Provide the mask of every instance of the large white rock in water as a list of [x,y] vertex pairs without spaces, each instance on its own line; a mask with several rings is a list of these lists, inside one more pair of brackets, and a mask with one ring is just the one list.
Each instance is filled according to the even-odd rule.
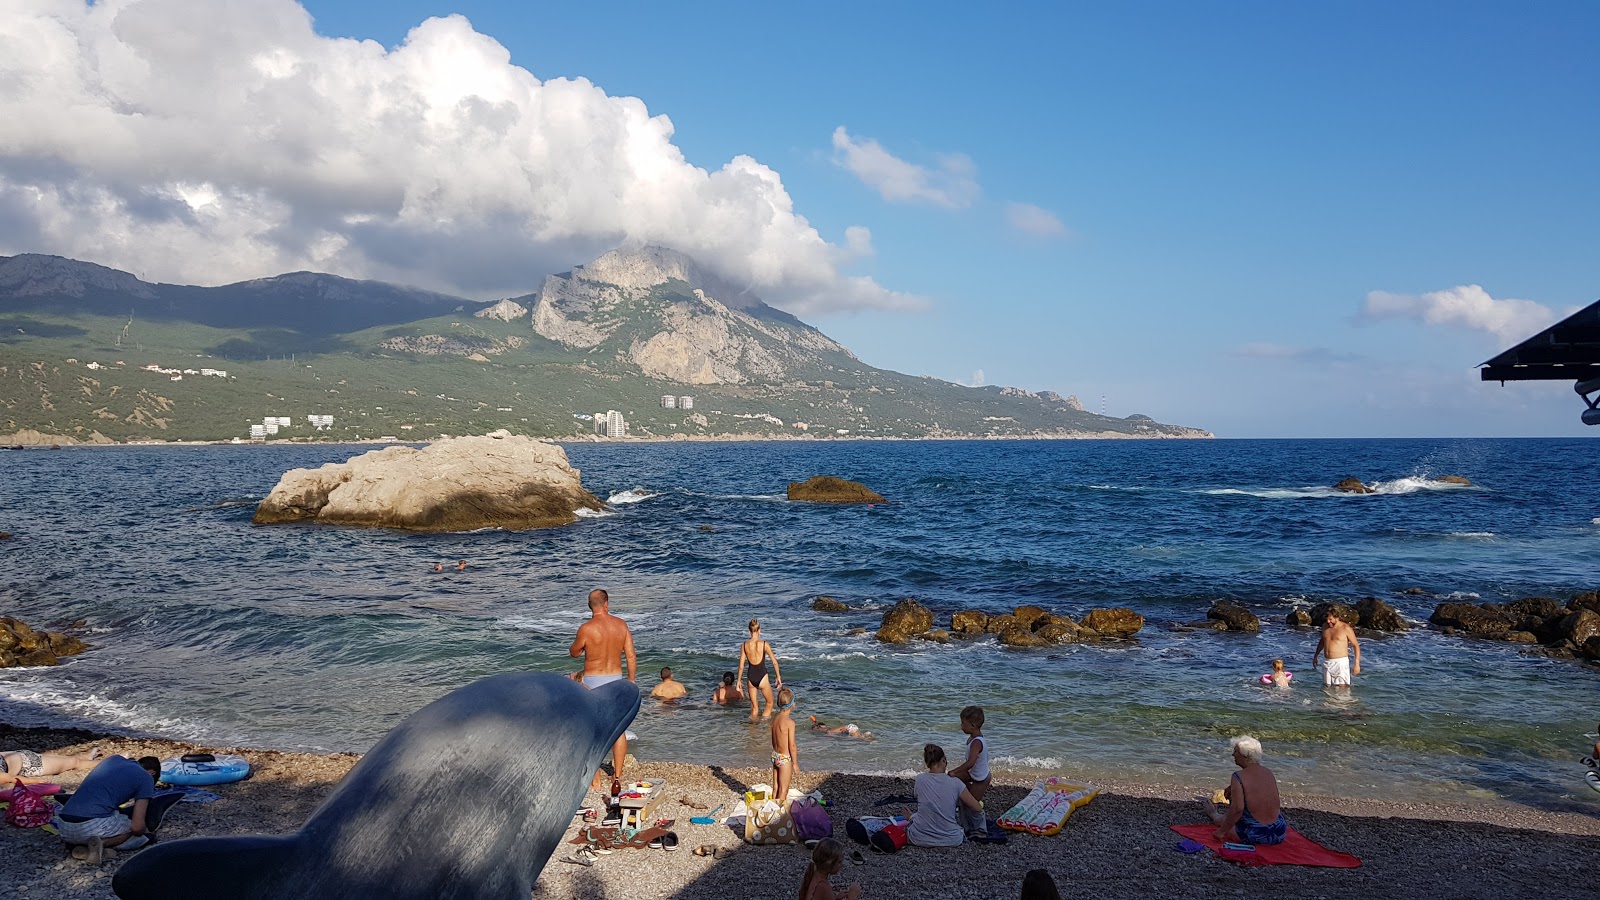
[[287,472],[254,514],[254,523],[263,524],[308,520],[330,524],[382,527],[424,531],[467,531],[490,527],[522,529],[568,524],[577,518],[576,509],[604,509],[603,502],[582,487],[579,471],[571,466],[563,450],[554,444],[500,431],[490,435],[442,440],[419,450],[405,446],[392,446],[315,469],[297,469]]

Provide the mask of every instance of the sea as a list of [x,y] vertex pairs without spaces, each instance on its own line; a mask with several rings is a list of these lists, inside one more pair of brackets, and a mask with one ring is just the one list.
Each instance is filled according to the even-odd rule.
[[[343,460],[371,448],[342,446],[132,446],[0,452],[0,549],[0,613],[52,628],[82,619],[94,648],[55,667],[0,670],[0,721],[174,737],[218,746],[362,752],[414,710],[453,689],[495,672],[576,670],[568,650],[591,588],[604,588],[636,637],[642,690],[668,665],[692,694],[678,706],[647,701],[633,726],[638,759],[766,766],[767,727],[707,701],[722,672],[734,669],[748,620],[760,618],[803,722],[857,723],[874,741],[801,732],[801,769],[912,774],[928,741],[960,754],[959,709],[982,705],[995,768],[1013,777],[1058,774],[1177,790],[1224,783],[1232,735],[1258,736],[1287,792],[1420,802],[1600,803],[1581,778],[1600,712],[1600,668],[1426,628],[1437,603],[1569,596],[1600,587],[1600,440],[1330,440],[572,443],[565,451],[609,509],[561,528],[440,535],[304,525],[253,526],[251,513],[285,470]],[[985,638],[889,647],[872,637],[885,609],[906,596],[926,604],[947,627],[952,611],[1036,605],[1076,617],[1096,607],[1131,607],[1147,620],[1135,641],[1011,651]],[[1317,634],[1285,625],[1289,611],[1370,596],[1386,599],[1412,623],[1403,634],[1362,636],[1362,674],[1350,692],[1325,691],[1310,664]],[[862,481],[889,499],[884,504],[836,506],[786,501],[785,485],[821,473]],[[1262,617],[1259,635],[1185,629],[1221,597],[1240,602]],[[1297,676],[1288,690],[1259,684],[1275,657]],[[1327,487],[1349,475],[1377,485],[1372,495],[1344,495]],[[818,594],[845,601],[848,613],[813,612]],[[1441,475],[1466,475],[1472,486],[1447,485]]]

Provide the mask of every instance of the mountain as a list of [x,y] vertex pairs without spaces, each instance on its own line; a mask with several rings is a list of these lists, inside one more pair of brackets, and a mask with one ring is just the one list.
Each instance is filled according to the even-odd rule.
[[[1075,396],[998,387],[973,388],[871,367],[825,334],[667,247],[647,246],[616,251],[546,279],[537,292],[488,304],[392,285],[303,272],[215,287],[154,284],[103,266],[39,254],[0,258],[0,435],[27,429],[79,439],[223,439],[240,436],[263,417],[288,417],[290,437],[341,439],[387,435],[416,439],[505,429],[565,439],[593,434],[595,413],[623,412],[634,435],[829,437],[1206,437],[1208,433],[1135,415],[1120,419],[1086,412]],[[332,415],[336,425],[313,435],[306,419]]]
[[21,254],[0,259],[0,303],[10,310],[45,310],[192,322],[219,328],[276,328],[319,338],[386,324],[395,324],[485,305],[451,296],[373,281],[361,281],[326,274],[299,272],[214,287],[146,283],[127,272],[56,256]]
[[690,257],[671,249],[651,245],[632,251],[614,250],[570,272],[549,276],[537,295],[517,299],[530,301],[533,329],[540,335],[568,347],[609,352],[636,366],[643,375],[668,381],[698,385],[782,382],[793,374],[858,362],[851,352],[812,327],[701,269]]

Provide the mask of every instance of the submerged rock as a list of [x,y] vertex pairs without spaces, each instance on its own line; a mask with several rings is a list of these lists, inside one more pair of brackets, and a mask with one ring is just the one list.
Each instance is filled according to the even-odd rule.
[[406,446],[391,446],[318,468],[290,470],[255,511],[254,523],[269,524],[306,520],[327,524],[381,527],[433,532],[459,532],[486,528],[525,529],[567,524],[575,520],[579,509],[603,510],[605,504],[582,487],[579,471],[571,466],[563,450],[554,444],[500,431],[487,436],[444,439],[419,450]]
[[20,620],[4,615],[0,620],[0,668],[19,666],[53,666],[59,664],[59,657],[73,655],[88,649],[88,645],[76,637],[65,634],[35,630]]
[[933,614],[924,606],[913,599],[907,598],[899,601],[891,608],[884,613],[877,635],[878,640],[887,643],[905,643],[914,637],[930,631],[934,623]]
[[983,612],[974,610],[958,611],[952,616],[951,631],[960,634],[972,635],[986,633],[989,616]]
[[832,476],[815,476],[803,483],[797,482],[790,482],[787,489],[787,499],[794,501],[826,502],[839,503],[877,503],[886,502],[885,498],[859,483]]
[[1369,597],[1358,601],[1355,608],[1358,614],[1360,627],[1387,632],[1396,632],[1405,630],[1407,626],[1403,617],[1385,601],[1375,597]]
[[1441,483],[1468,486],[1473,484],[1467,477],[1456,475],[1444,475],[1436,479]]
[[949,632],[941,629],[935,629],[918,636],[918,639],[941,644],[948,644],[952,642],[952,638]]
[[1370,494],[1374,491],[1364,483],[1358,479],[1353,477],[1349,477],[1340,481],[1333,485],[1334,490],[1348,493],[1361,494]]
[[1102,637],[1123,638],[1130,637],[1143,628],[1144,617],[1131,609],[1123,608],[1093,609],[1083,617],[1082,627],[1088,629]]
[[1260,625],[1258,616],[1238,603],[1227,600],[1217,600],[1207,613],[1207,618],[1220,622],[1230,631],[1252,633],[1259,632]]
[[813,611],[834,613],[839,612],[847,612],[849,609],[847,605],[836,599],[825,595],[821,595],[814,599],[812,606]]

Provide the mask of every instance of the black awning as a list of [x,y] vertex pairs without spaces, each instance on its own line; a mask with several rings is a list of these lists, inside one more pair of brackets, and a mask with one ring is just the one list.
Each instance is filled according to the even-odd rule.
[[1565,380],[1584,381],[1600,377],[1600,300],[1483,363],[1480,372],[1482,381],[1539,380]]

